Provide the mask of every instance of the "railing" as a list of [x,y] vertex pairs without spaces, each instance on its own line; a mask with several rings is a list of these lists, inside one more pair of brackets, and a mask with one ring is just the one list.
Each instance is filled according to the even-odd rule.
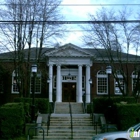
[[86,102],[85,93],[83,96],[83,110],[85,114],[86,112]]
[[48,133],[50,124],[50,117],[52,112],[54,112],[54,103],[49,103],[49,113],[47,121],[47,135],[48,137]]
[[34,130],[38,129],[42,129],[43,133],[43,140],[44,140],[44,129],[42,127],[38,127],[34,126],[35,127],[31,127],[28,129],[28,133],[27,140],[30,140],[30,136],[29,136],[31,128],[32,129],[36,129]]
[[90,102],[90,108],[92,120],[92,124],[94,125],[94,121],[93,110],[93,102]]
[[72,115],[72,111],[70,101],[69,103],[69,109],[70,113],[71,125],[71,139],[73,139],[73,126]]

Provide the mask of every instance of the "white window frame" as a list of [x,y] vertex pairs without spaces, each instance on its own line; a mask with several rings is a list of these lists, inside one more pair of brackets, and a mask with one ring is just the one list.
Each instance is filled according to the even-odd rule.
[[[13,71],[13,73],[12,73],[12,88],[11,89],[12,92],[11,92],[12,94],[19,94],[18,87],[16,88],[18,90],[14,91],[14,86],[16,87],[17,86],[16,80],[15,81],[16,73],[15,73],[15,70]],[[37,73],[36,77],[40,77],[40,84],[39,84],[39,88],[40,88],[39,90],[39,92],[37,92],[35,91],[35,94],[41,94],[41,73],[39,72],[39,73]],[[32,94],[32,92],[31,92],[31,86],[32,84],[31,84],[31,81],[30,81],[30,93]],[[31,77],[33,77],[33,74],[31,74]],[[17,75],[18,76],[18,74]],[[31,79],[30,80],[31,80]],[[35,87],[36,87],[36,86]]]
[[[15,79],[16,76],[15,69],[12,73],[12,85],[11,89],[12,87],[11,91],[13,91],[10,93],[15,94],[19,94],[19,91],[17,85],[17,81]],[[17,90],[14,90],[14,88],[15,86]],[[17,76],[18,76],[18,75],[17,74]]]
[[[36,75],[35,84],[35,94],[41,94],[41,79],[42,81],[41,76],[41,72],[38,72]],[[32,82],[30,79],[30,92],[32,95],[32,89],[31,91],[32,87]],[[36,82],[37,78],[39,78],[40,82],[39,84],[37,83]],[[39,87],[39,91],[36,91],[38,89],[36,88],[37,86]],[[33,74],[31,74],[31,79],[33,78]],[[39,85],[40,86],[38,86],[38,85]]]
[[[134,80],[135,78],[135,81],[138,77],[138,72],[137,71],[133,71],[131,76],[132,78],[132,92],[134,90],[134,86],[137,86],[133,83],[135,83]],[[137,94],[138,94],[138,93],[137,92]]]
[[[108,78],[105,70],[101,70],[97,72],[97,95],[108,95]],[[99,79],[101,79],[102,80],[102,83],[107,83],[103,85],[99,85]],[[100,90],[103,90],[103,92],[99,92]],[[102,88],[102,89],[99,89],[99,86],[100,86],[100,88]],[[105,80],[103,81],[103,80]],[[104,89],[104,90],[103,89]]]
[[[123,75],[121,74],[119,70],[116,72],[116,78],[120,80],[118,81],[122,83],[119,83],[123,86],[121,86],[125,92],[126,87],[125,87]],[[115,78],[114,81],[114,91],[115,95],[122,95],[122,93],[119,88],[118,83]]]

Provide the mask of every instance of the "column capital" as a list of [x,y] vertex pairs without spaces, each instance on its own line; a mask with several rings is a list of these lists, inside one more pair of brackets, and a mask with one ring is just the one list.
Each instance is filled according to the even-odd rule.
[[83,65],[82,64],[78,64],[78,67],[82,67]]
[[61,64],[56,64],[56,66],[61,66]]
[[91,65],[90,64],[86,64],[86,67],[91,67]]
[[48,64],[48,66],[53,66],[53,64]]

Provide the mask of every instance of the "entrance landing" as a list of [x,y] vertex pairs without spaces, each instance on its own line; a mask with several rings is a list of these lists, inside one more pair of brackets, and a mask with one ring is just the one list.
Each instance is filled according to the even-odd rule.
[[[55,114],[70,114],[70,111],[69,102],[65,102],[57,103],[56,101],[54,111]],[[72,114],[83,114],[84,112],[83,107],[83,103],[72,103],[74,102],[70,103],[71,105]]]

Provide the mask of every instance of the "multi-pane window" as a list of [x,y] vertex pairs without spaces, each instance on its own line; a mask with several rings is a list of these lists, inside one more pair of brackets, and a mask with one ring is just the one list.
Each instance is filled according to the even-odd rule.
[[[18,74],[15,73],[15,71],[13,71],[12,76],[12,93],[17,93],[18,95],[19,91],[18,84],[22,83],[18,80]],[[41,73],[37,73],[36,75],[35,82],[35,93],[41,93]],[[31,92],[32,94],[33,84],[33,76],[31,73],[31,79],[30,86]]]
[[[36,94],[40,94],[41,92],[41,73],[37,73],[35,79],[35,92]],[[33,90],[33,78],[34,80],[33,75],[31,75],[31,87],[30,85],[31,89],[31,94]]]
[[19,93],[18,82],[18,73],[17,75],[15,71],[13,71],[12,76],[12,93]]
[[[138,79],[138,72],[137,71],[134,71],[132,72],[132,91],[134,91],[136,87],[137,88],[136,85],[139,87],[138,85],[139,85],[140,82],[140,79]],[[139,81],[138,81],[139,80]],[[137,85],[138,84],[138,85]]]
[[97,75],[97,94],[107,94],[107,75],[105,71],[102,70],[98,72]]
[[125,85],[123,75],[119,72],[121,71],[117,71],[116,74],[115,83],[114,81],[115,85],[115,94],[118,95],[122,95],[121,89],[123,91],[125,91]]

